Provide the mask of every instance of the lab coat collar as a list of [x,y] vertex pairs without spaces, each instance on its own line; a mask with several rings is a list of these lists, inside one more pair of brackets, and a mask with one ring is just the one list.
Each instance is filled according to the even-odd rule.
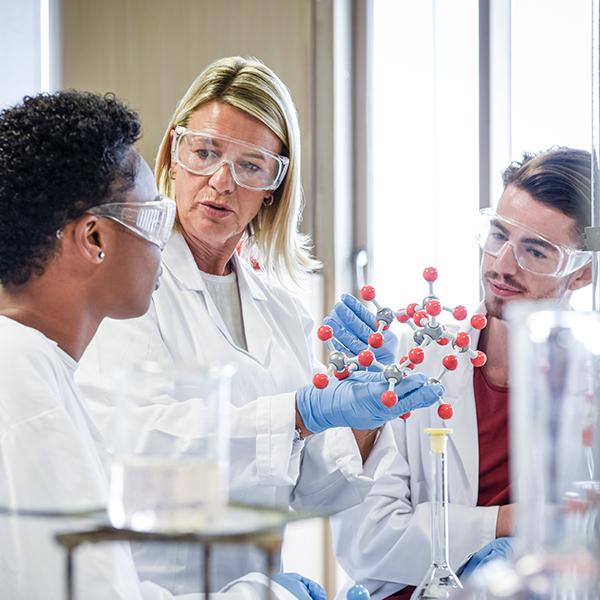
[[[453,429],[453,434],[449,436],[449,444],[454,446],[456,452],[460,458],[456,467],[461,473],[467,496],[464,500],[475,505],[478,497],[479,462],[477,418],[474,393],[473,378],[474,367],[467,357],[459,357],[459,367],[451,375],[452,379],[448,383],[457,393],[454,399],[455,416],[453,419],[445,420],[440,419],[439,427],[447,427]],[[476,349],[479,343],[480,331],[472,328],[469,332],[471,339],[471,347]],[[481,304],[476,311],[486,314],[485,305]],[[463,500],[454,498],[453,501]]]
[[253,271],[251,266],[235,252],[232,258],[233,265],[237,275],[239,288],[242,294],[242,287],[246,287],[251,296],[256,300],[263,301],[267,299],[266,289],[264,283],[260,281],[259,276]]
[[264,365],[268,359],[272,342],[272,330],[255,301],[267,301],[266,285],[261,282],[258,275],[254,273],[249,265],[235,253],[231,258],[237,278],[247,343],[248,347],[246,351],[236,346],[218,309],[207,292],[201,273],[196,264],[187,243],[180,232],[174,231],[163,253],[163,262],[182,287],[202,293],[204,297],[209,315],[217,327],[230,344],[240,351],[245,352],[259,363]]
[[267,300],[265,284],[259,279],[259,275],[255,273],[247,262],[235,253],[233,258],[234,268],[237,275],[243,315],[247,346],[247,353],[261,364],[266,365],[269,358],[273,340],[273,331],[263,313],[261,303]]
[[[196,291],[205,292],[206,288],[200,271],[194,259],[191,251],[181,232],[174,230],[164,250],[162,258],[163,262],[183,287]],[[242,287],[246,287],[253,298],[257,300],[266,300],[267,296],[257,277],[235,252],[231,260],[238,279],[238,283],[241,293]]]
[[205,285],[201,273],[196,264],[190,249],[182,234],[178,231],[174,230],[163,252],[162,261],[169,270],[184,288],[205,292]]

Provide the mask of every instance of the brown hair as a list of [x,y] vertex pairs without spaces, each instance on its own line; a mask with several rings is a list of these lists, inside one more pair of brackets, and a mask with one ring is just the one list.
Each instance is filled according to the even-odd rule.
[[576,221],[575,232],[582,244],[584,228],[591,224],[591,155],[587,151],[562,147],[554,147],[546,151],[535,154],[524,152],[522,160],[512,162],[502,175],[504,187],[514,185],[527,192],[536,200],[557,209]]

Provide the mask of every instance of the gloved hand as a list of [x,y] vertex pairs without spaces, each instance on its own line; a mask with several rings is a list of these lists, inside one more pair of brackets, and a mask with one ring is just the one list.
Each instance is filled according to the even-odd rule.
[[462,571],[460,578],[463,580],[467,578],[477,569],[494,560],[502,558],[507,558],[510,554],[512,550],[512,537],[500,537],[487,544],[472,556],[468,561]]
[[417,373],[404,378],[393,389],[398,396],[398,403],[389,409],[383,405],[380,399],[382,393],[388,389],[388,383],[381,372],[355,371],[349,378],[341,380],[331,377],[328,386],[323,389],[318,389],[312,384],[299,389],[296,393],[297,408],[306,428],[314,434],[329,428],[340,427],[349,427],[357,429],[373,429],[381,426],[387,422],[415,409],[430,406],[444,394],[444,387],[440,384],[429,385],[425,376]]
[[297,573],[289,572],[291,573],[277,573],[271,579],[285,588],[300,600],[327,600],[327,595],[324,589],[317,583]]
[[[333,330],[334,336],[333,343],[336,349],[348,355],[356,355],[367,347],[369,335],[377,330],[375,316],[358,300],[353,295],[343,294],[340,302],[336,303],[330,313],[324,320],[324,324],[329,325]],[[384,343],[380,348],[373,350],[375,356],[378,361],[386,364],[396,362],[398,350],[398,339],[390,330],[383,331]]]

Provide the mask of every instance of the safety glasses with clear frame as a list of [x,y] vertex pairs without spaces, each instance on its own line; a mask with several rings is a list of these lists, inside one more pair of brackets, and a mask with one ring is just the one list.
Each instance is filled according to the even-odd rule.
[[592,259],[592,252],[571,248],[554,243],[535,231],[512,219],[498,214],[491,208],[487,208],[480,211],[477,233],[477,238],[482,251],[495,257],[501,255],[507,243],[511,246],[516,262],[521,268],[537,275],[560,277],[567,275],[586,265]]
[[157,246],[162,250],[169,238],[175,218],[176,206],[174,201],[164,196],[159,199],[147,202],[137,203],[120,202],[99,205],[85,211],[89,214],[111,219],[147,241]]
[[192,174],[210,176],[219,170],[224,164],[228,164],[233,178],[236,184],[247,189],[256,190],[276,190],[284,179],[289,163],[289,158],[268,151],[264,148],[222,135],[192,130],[178,125],[174,132],[171,147],[171,156],[173,161]]

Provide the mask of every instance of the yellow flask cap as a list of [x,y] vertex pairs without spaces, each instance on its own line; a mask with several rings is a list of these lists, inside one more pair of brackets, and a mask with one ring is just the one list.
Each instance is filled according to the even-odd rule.
[[444,452],[445,448],[445,441],[448,435],[452,434],[453,430],[450,428],[425,428],[424,431],[426,434],[430,436],[431,451],[435,453],[440,453]]

